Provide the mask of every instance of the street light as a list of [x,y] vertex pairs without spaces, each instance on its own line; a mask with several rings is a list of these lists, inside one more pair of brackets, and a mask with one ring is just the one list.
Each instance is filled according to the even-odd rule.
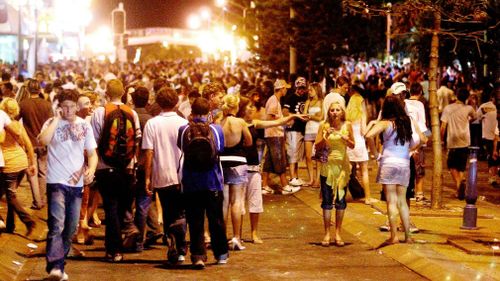
[[215,3],[216,6],[219,7],[224,7],[226,4],[226,0],[216,0]]
[[195,14],[191,14],[188,18],[187,20],[188,28],[193,29],[199,29],[201,26],[201,20],[199,16]]

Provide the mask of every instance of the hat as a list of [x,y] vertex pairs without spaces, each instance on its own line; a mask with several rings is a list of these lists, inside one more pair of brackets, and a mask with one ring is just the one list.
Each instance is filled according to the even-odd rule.
[[295,82],[295,87],[297,88],[302,87],[306,87],[307,85],[306,79],[303,77],[298,77]]
[[274,84],[274,88],[275,90],[283,88],[287,88],[287,89],[291,88],[291,85],[287,83],[286,82],[286,81],[281,79],[277,79]]
[[393,84],[390,89],[391,89],[393,95],[398,95],[403,92],[406,91],[407,91],[406,85],[404,83],[400,82],[397,82]]

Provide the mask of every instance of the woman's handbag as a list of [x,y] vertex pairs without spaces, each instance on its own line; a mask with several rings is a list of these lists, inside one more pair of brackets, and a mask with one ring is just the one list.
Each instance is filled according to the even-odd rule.
[[312,159],[317,161],[321,163],[327,163],[328,159],[329,149],[327,145],[323,142],[323,144],[318,144],[320,145],[315,144],[313,145],[312,154]]

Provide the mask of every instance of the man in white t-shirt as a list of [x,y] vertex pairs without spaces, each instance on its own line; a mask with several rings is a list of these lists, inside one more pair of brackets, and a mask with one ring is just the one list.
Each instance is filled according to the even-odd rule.
[[[47,237],[46,254],[47,264],[46,269],[49,274],[49,279],[68,280],[68,276],[65,272],[65,259],[70,250],[72,241],[79,219],[84,181],[88,182],[93,179],[97,164],[96,144],[92,129],[86,121],[76,115],[78,95],[75,90],[66,90],[59,96],[60,106],[55,117],[46,121],[38,138],[39,142],[48,147],[47,193],[48,201],[48,225],[49,231]],[[85,151],[88,158],[88,165],[85,167]]]
[[498,168],[498,149],[497,145],[499,136],[498,122],[497,115],[497,109],[495,103],[494,104],[495,99],[492,95],[490,91],[485,91],[482,95],[482,101],[485,101],[480,106],[477,111],[477,119],[481,121],[482,127],[482,143],[486,148],[488,156],[489,182],[492,186],[496,188],[500,187],[497,183],[496,179]]
[[172,89],[168,87],[163,87],[156,95],[156,103],[161,107],[162,111],[158,116],[154,117],[147,122],[143,134],[142,147],[145,151],[145,188],[147,194],[152,195],[152,189],[156,190],[162,206],[163,214],[163,229],[167,239],[168,248],[167,257],[169,262],[173,264],[184,261],[186,253],[186,226],[185,211],[182,202],[181,188],[178,174],[180,164],[181,150],[177,147],[177,143],[179,128],[187,124],[187,120],[178,116],[174,109],[179,99],[177,93]]
[[[423,94],[423,89],[421,84],[415,81],[410,87],[410,98],[405,100],[406,110],[408,114],[415,124],[417,125],[421,132],[427,132],[427,137],[429,132],[426,124],[426,116],[424,104],[420,100]],[[415,197],[417,202],[424,201],[424,196],[423,187],[425,172],[425,155],[424,151],[425,143],[422,143],[417,150],[412,151],[411,156],[411,160],[413,161],[415,168]]]
[[469,121],[476,118],[476,114],[473,108],[465,103],[469,95],[468,89],[459,89],[457,96],[457,100],[455,103],[447,105],[443,110],[441,118],[441,136],[443,140],[446,129],[447,131],[447,137],[448,157],[447,164],[449,168],[456,185],[457,191],[457,197],[461,200],[463,200],[465,195],[465,185],[464,174],[469,153],[468,148],[470,144],[470,138]]
[[451,82],[445,80],[441,82],[441,87],[438,89],[436,93],[438,102],[438,107],[439,113],[442,113],[444,109],[450,102],[453,97],[454,93],[453,90],[446,86],[450,85],[451,88]]

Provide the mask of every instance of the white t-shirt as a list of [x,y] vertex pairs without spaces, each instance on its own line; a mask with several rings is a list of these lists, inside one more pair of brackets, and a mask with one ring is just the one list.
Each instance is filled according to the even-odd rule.
[[447,123],[447,148],[462,148],[470,146],[469,116],[470,112],[474,112],[474,110],[471,106],[467,105],[466,105],[459,102],[447,105],[444,109],[441,117],[441,121]]
[[477,111],[477,116],[478,120],[481,120],[482,126],[482,138],[489,140],[494,140],[495,136],[499,135],[497,115],[497,109],[494,103],[490,101],[486,103],[481,104]]
[[[98,107],[93,113],[91,119],[91,124],[96,142],[99,143],[101,132],[103,128],[104,124],[105,108],[103,107]],[[137,113],[132,109],[136,130],[136,138],[140,138],[141,136],[140,122]],[[99,156],[99,161],[96,169],[107,169],[112,167],[107,165],[102,161]],[[127,168],[133,168],[133,164],[135,163],[136,159],[134,158],[130,163]],[[120,105],[125,105],[120,102],[113,102],[113,104]]]
[[408,115],[417,123],[419,128],[422,133],[426,131],[427,131],[426,122],[425,109],[423,103],[417,100],[405,99],[406,110]]
[[443,85],[437,90],[437,92],[436,93],[438,101],[438,108],[439,112],[443,112],[444,108],[449,104],[451,98],[454,94],[453,90],[450,89]]
[[[85,167],[84,156],[84,150],[91,151],[97,147],[91,126],[83,118],[77,117],[75,122],[71,123],[65,120],[60,120],[55,131],[52,139],[48,146],[48,158],[47,183],[54,184],[63,184],[68,186],[83,187],[83,176]],[[50,118],[43,126],[42,131],[46,129],[54,118]]]
[[180,117],[174,112],[161,112],[158,116],[154,117],[147,122],[144,129],[142,144],[142,149],[153,149],[152,180],[152,188],[159,188],[178,184],[180,183],[177,171],[179,170],[179,160],[181,155],[181,151],[177,146],[178,132],[180,127],[186,125],[188,121]]
[[345,98],[343,96],[336,92],[330,92],[330,93],[326,95],[323,102],[323,107],[324,119],[325,121],[328,115],[328,111],[332,103],[336,102],[340,104],[345,108],[346,106]]
[[[6,125],[7,126],[11,123],[11,119],[9,117],[4,111],[0,110],[0,131],[1,133],[4,129]],[[0,148],[0,167],[4,167],[5,165],[3,154]]]
[[[266,103],[265,108],[266,115],[272,115],[276,117],[278,119],[283,117],[283,115],[281,105],[278,99],[275,95],[272,95],[268,100]],[[276,127],[266,128],[264,132],[266,138],[271,137],[284,137],[284,130],[283,126],[278,126]],[[268,119],[271,120],[273,119]]]

